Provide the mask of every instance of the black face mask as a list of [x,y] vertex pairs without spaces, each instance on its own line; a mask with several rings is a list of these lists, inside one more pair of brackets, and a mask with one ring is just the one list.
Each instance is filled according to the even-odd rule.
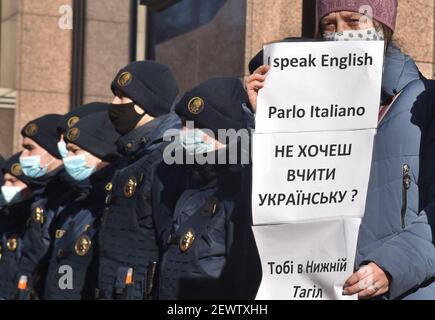
[[111,104],[109,111],[109,116],[113,125],[118,133],[122,135],[125,135],[130,132],[133,131],[139,122],[145,114],[138,114],[134,108],[135,104],[134,102],[126,104]]

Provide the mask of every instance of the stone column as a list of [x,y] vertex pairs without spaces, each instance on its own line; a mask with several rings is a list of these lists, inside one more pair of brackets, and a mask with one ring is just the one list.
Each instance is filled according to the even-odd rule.
[[16,37],[17,41],[16,56],[16,81],[17,99],[14,123],[14,138],[13,143],[15,151],[21,149],[22,138],[21,140],[20,130],[28,121],[48,113],[66,113],[70,107],[70,91],[72,44],[72,31],[59,28],[59,20],[61,16],[58,9],[64,5],[72,5],[72,0],[46,0],[42,1],[26,0],[18,0],[17,5],[17,32]]
[[303,13],[302,9],[303,0],[246,0],[247,4],[246,17],[246,30],[245,69],[245,74],[248,74],[248,68],[249,62],[262,48],[265,43],[280,40],[287,37],[298,37],[302,35],[302,19]]
[[129,38],[130,4],[130,0],[87,0],[86,17],[84,70],[84,103],[95,102],[93,101],[109,102],[113,100],[113,95],[110,89],[110,84],[120,68],[129,63]]
[[434,34],[435,25],[434,17],[435,11],[434,0],[400,0],[398,18],[395,37],[398,44],[405,52],[415,59],[422,73],[428,78],[434,78],[435,32]]

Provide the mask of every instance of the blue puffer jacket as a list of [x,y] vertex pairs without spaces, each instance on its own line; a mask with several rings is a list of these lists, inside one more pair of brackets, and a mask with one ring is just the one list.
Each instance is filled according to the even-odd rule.
[[430,222],[434,220],[435,208],[435,82],[423,79],[414,62],[397,48],[391,44],[387,50],[384,73],[382,93],[384,103],[400,92],[390,110],[380,124],[375,141],[372,167],[365,214],[360,231],[357,254],[357,266],[374,262],[391,276],[390,290],[384,299],[435,299],[435,250]]

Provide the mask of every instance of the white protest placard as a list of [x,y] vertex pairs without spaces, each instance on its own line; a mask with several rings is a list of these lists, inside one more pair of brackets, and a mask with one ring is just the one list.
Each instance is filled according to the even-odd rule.
[[348,41],[344,42],[308,42],[276,43],[265,46],[264,51],[265,62],[271,66],[264,87],[259,94],[257,104],[256,127],[256,133],[272,133],[372,129],[377,128],[383,66],[384,48],[384,41]]
[[253,183],[252,200],[253,228],[263,267],[263,278],[257,299],[303,300],[308,299],[357,299],[342,296],[343,285],[354,270],[354,262],[359,228],[364,212],[371,167],[374,139],[378,122],[384,50],[384,42],[350,41],[346,42],[324,42],[278,43],[265,46],[265,62],[271,66],[264,87],[259,94],[257,103],[256,130],[253,140]]
[[370,173],[375,130],[358,130],[352,131],[293,133],[263,134],[255,134],[253,141],[253,215],[254,225],[278,224],[338,217],[363,217]]
[[305,224],[294,224],[252,227],[254,232],[262,262],[263,280],[257,295],[257,300],[356,300],[356,296],[351,297],[342,295],[344,283],[353,272],[358,233],[361,219],[342,219],[331,221],[327,221]]

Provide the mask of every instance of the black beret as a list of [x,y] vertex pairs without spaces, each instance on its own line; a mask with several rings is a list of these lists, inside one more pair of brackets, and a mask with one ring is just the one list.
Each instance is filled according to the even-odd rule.
[[86,104],[73,109],[72,111],[64,115],[59,123],[58,122],[57,129],[59,134],[63,134],[68,131],[68,129],[75,125],[80,119],[88,115],[98,112],[105,112],[109,110],[110,104],[99,102],[95,102]]
[[[249,64],[249,68],[250,74],[253,74],[258,68],[264,64],[264,53],[262,49],[261,51],[257,53],[257,55],[253,58],[252,59]],[[278,42],[307,42],[318,41],[310,38],[298,37],[293,37],[289,38],[286,38]]]
[[245,118],[244,111],[242,107],[243,104],[249,105],[247,94],[240,80],[235,78],[213,78],[201,84],[185,94],[175,108],[176,113],[181,117],[195,122],[195,127],[200,128],[206,128],[212,130],[217,137],[219,129],[232,129],[239,130],[245,127]]
[[87,151],[102,160],[110,162],[115,161],[122,156],[117,151],[117,147],[116,143],[120,136],[116,131],[110,120],[109,115],[105,112],[100,112],[98,113],[94,113],[83,118],[67,131],[64,137],[65,142],[74,144]]
[[168,66],[152,61],[141,61],[132,63],[120,70],[112,83],[111,88],[115,96],[119,91],[124,96],[131,99],[137,105],[150,115],[156,117],[167,114],[171,111],[171,108],[179,92],[178,85],[172,72]]
[[19,159],[21,155],[21,151],[8,159],[3,163],[2,167],[2,171],[4,174],[8,173],[12,175],[27,185],[30,186],[32,185],[32,179],[26,176],[23,172],[20,164]]
[[32,139],[53,156],[59,159],[63,159],[59,153],[57,145],[60,137],[57,131],[57,125],[62,118],[62,115],[53,114],[49,114],[34,120],[30,122],[23,128],[21,132],[22,136]]

